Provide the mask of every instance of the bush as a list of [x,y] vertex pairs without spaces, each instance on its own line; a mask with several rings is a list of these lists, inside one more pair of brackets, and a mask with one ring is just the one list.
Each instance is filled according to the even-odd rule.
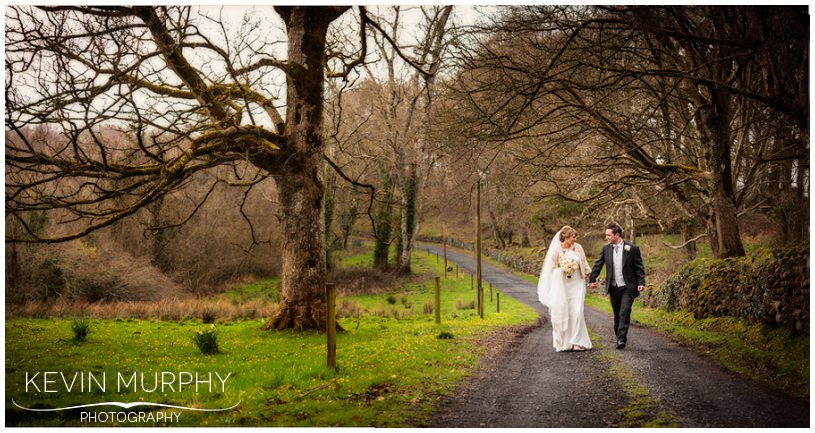
[[39,268],[39,272],[37,275],[40,281],[38,281],[39,284],[45,291],[42,297],[47,300],[52,297],[60,295],[63,291],[65,287],[65,281],[63,276],[63,272],[56,260],[49,258],[44,261]]
[[460,300],[456,300],[456,301],[455,305],[456,309],[463,310],[474,309],[476,308],[476,304],[475,300],[465,301],[467,302]]
[[679,269],[656,291],[644,297],[643,301],[649,305],[670,310],[679,309],[692,312],[696,318],[731,316],[742,318],[753,323],[757,322],[786,327],[799,334],[809,333],[809,254],[808,245],[803,244],[779,249],[759,249],[745,257],[716,260],[697,259]]
[[193,340],[203,355],[210,355],[220,353],[217,341],[217,331],[214,325],[210,326],[199,330],[193,335]]
[[329,274],[328,280],[338,282],[336,287],[338,296],[351,296],[365,294],[379,294],[393,291],[400,284],[397,276],[371,268],[359,266],[354,266],[350,268],[340,268],[332,270]]
[[339,304],[337,308],[336,313],[337,318],[359,318],[363,313],[363,308],[357,303],[343,299]]
[[396,297],[392,295],[389,295],[386,299],[386,301],[389,303],[387,304],[395,305],[397,301]]
[[453,339],[454,337],[455,336],[451,333],[447,331],[442,331],[439,335],[438,333],[437,339]]
[[87,320],[83,319],[77,319],[72,322],[71,326],[74,336],[73,341],[80,342],[85,342],[90,329],[90,324]]
[[433,302],[429,300],[425,300],[424,304],[423,305],[423,313],[426,315],[433,314],[434,310],[434,304]]
[[207,324],[211,324],[215,322],[216,316],[216,312],[213,310],[206,308],[202,311],[202,323]]
[[18,263],[20,278],[9,290],[9,299],[18,304],[34,301],[51,302],[63,301],[78,302],[155,301],[174,297],[181,293],[179,286],[152,265],[147,258],[135,256],[124,251],[114,243],[87,239],[50,246],[46,249],[35,246],[20,249]]

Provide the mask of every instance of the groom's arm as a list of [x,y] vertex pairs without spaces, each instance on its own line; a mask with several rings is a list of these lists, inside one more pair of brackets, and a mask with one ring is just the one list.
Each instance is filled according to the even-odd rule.
[[645,287],[645,272],[644,265],[639,247],[635,247],[634,261],[635,273],[637,278],[638,290],[642,291]]
[[591,284],[596,283],[596,280],[600,273],[605,263],[605,259],[604,248],[602,248],[600,253],[592,268],[589,278],[589,283]]

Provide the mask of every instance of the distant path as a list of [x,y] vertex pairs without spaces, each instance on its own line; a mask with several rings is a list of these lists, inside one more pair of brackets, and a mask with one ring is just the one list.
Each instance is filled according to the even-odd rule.
[[[548,321],[517,338],[513,345],[496,359],[488,362],[454,396],[443,402],[437,415],[429,423],[435,427],[606,427],[646,425],[655,419],[683,427],[808,427],[810,423],[809,401],[792,398],[735,374],[653,330],[632,324],[627,349],[615,350],[611,316],[589,308],[586,317],[595,349],[591,351],[556,353],[552,347],[552,335]],[[536,286],[502,269],[482,261],[482,277],[484,282],[530,306],[546,317],[546,308],[537,302]],[[469,272],[474,272],[476,262],[470,253],[448,248],[447,258]],[[441,253],[441,245],[418,243],[416,254]],[[620,380],[625,380],[628,389],[640,390],[635,403],[621,388]]]

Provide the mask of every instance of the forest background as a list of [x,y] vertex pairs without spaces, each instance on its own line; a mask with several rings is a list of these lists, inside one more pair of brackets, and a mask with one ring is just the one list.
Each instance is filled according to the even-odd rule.
[[[165,302],[170,299],[203,298],[236,283],[283,275],[280,309],[272,302],[256,311],[277,317],[272,327],[320,327],[320,323],[279,318],[296,292],[323,293],[292,268],[324,259],[324,273],[332,268],[332,253],[358,238],[373,239],[373,275],[409,274],[416,240],[448,240],[466,248],[475,241],[476,193],[480,189],[486,247],[532,274],[550,237],[565,223],[576,227],[589,254],[599,249],[605,224],[618,221],[632,242],[654,235],[643,255],[660,259],[649,263],[649,282],[655,292],[685,263],[698,257],[735,258],[757,251],[770,258],[773,248],[794,246],[808,259],[809,217],[808,55],[809,25],[806,7],[584,7],[528,6],[480,9],[427,6],[364,8],[326,18],[326,81],[322,81],[324,121],[316,126],[322,139],[307,173],[315,175],[319,201],[306,224],[281,197],[281,181],[292,174],[209,136],[214,110],[164,74],[173,69],[161,59],[118,70],[144,47],[123,45],[129,28],[113,25],[133,18],[119,10],[55,8],[44,13],[24,8],[7,9],[6,235],[6,312],[53,311],[72,303]],[[243,135],[267,128],[271,142],[292,113],[285,110],[284,74],[261,71],[270,66],[292,73],[270,58],[283,58],[284,24],[270,11],[258,7],[246,14],[227,8],[137,10],[132,15],[150,24],[152,19],[163,22],[168,36],[189,44],[190,71],[198,71],[212,98],[243,117]],[[783,306],[757,315],[808,333],[808,281],[806,293],[784,295]],[[201,153],[198,166],[178,158],[199,143],[226,147],[224,154]],[[29,25],[43,19],[51,25],[65,23],[60,46]],[[44,65],[52,65],[58,84],[29,72]],[[152,157],[169,173],[183,163],[175,178],[148,171]],[[293,240],[313,231],[317,243],[296,247]],[[60,69],[58,59],[83,65],[87,70]],[[67,53],[89,39],[86,53],[73,57]],[[354,276],[323,277],[358,286]],[[270,39],[263,39],[269,22],[277,23]],[[291,36],[296,25],[282,15]],[[242,146],[244,136],[227,137]],[[318,258],[296,256],[306,250]]]

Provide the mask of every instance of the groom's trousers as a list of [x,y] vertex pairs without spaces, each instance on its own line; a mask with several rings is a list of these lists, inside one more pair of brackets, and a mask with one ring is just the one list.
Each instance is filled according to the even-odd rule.
[[629,328],[632,306],[635,298],[625,286],[619,287],[611,285],[609,289],[610,299],[614,314],[614,327],[617,341],[627,342],[627,333]]

